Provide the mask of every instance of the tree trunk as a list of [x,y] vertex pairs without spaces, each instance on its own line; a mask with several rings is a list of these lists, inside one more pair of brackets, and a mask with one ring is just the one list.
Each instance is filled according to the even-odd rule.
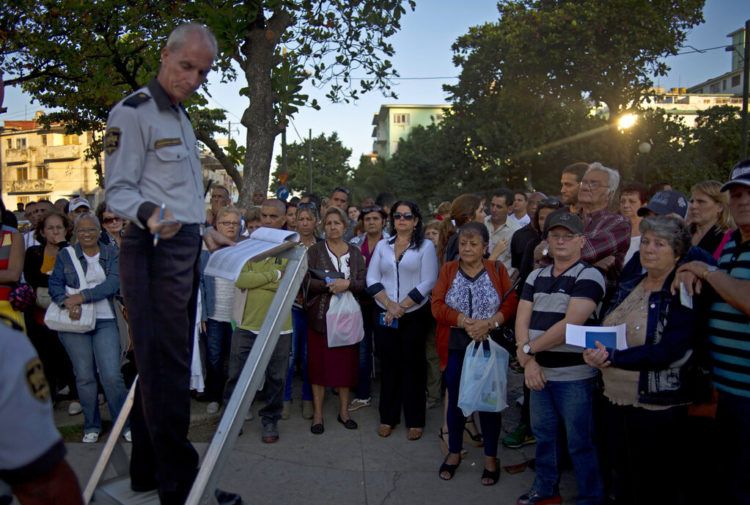
[[269,183],[269,175],[275,137],[280,133],[282,128],[276,120],[274,109],[274,96],[272,80],[272,72],[275,65],[274,51],[281,35],[293,20],[286,11],[277,11],[264,27],[263,23],[255,23],[248,30],[242,50],[244,57],[243,67],[248,85],[249,106],[243,113],[241,123],[247,128],[245,161],[243,178],[244,182],[240,192],[239,205],[245,207],[252,206],[252,196],[255,191],[262,191],[265,196]]

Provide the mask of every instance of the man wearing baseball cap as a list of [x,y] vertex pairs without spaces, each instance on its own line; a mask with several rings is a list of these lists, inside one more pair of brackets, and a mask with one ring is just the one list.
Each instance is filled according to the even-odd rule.
[[750,458],[750,352],[750,267],[750,173],[750,159],[746,159],[734,167],[729,181],[723,185],[721,191],[729,191],[729,207],[737,228],[725,246],[717,266],[698,261],[692,261],[681,266],[677,272],[691,272],[715,290],[716,296],[709,312],[708,332],[712,359],[712,378],[719,395],[716,417],[717,429],[720,439],[715,443],[721,454],[718,460],[721,467],[718,474],[725,480],[717,484],[716,489],[727,494],[717,497],[717,503],[750,503],[750,481],[747,477],[747,466]]
[[637,212],[638,216],[643,217],[658,215],[674,215],[684,220],[686,217],[688,209],[688,198],[682,193],[675,190],[665,190],[656,193],[651,199],[646,206],[640,208]]
[[604,295],[606,282],[600,271],[581,260],[582,251],[586,245],[583,222],[579,216],[562,209],[548,215],[546,233],[553,264],[532,272],[526,279],[517,311],[515,328],[519,363],[524,367],[524,384],[530,388],[531,426],[537,442],[536,455],[536,477],[530,490],[518,498],[517,505],[550,504],[561,503],[558,487],[560,471],[557,455],[560,429],[573,426],[575,430],[568,430],[567,445],[575,470],[580,503],[599,503],[604,499],[604,494],[591,420],[596,370],[585,364],[580,349],[565,344],[566,323],[584,325],[591,320]]
[[91,212],[91,205],[87,199],[80,196],[78,196],[71,199],[69,203],[69,217],[74,221],[79,215]]

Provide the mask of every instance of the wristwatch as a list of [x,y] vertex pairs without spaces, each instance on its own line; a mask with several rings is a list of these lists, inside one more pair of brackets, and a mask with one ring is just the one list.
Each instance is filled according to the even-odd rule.
[[522,350],[524,353],[530,356],[534,356],[535,353],[533,351],[530,345],[530,341],[523,345]]
[[718,267],[713,265],[708,265],[706,269],[702,274],[701,276],[703,280],[707,280],[708,275],[718,270]]

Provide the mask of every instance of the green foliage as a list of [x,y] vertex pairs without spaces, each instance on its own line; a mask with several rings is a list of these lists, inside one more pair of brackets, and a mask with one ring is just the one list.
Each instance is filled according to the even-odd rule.
[[[650,75],[663,75],[668,71],[661,58],[677,51],[685,39],[685,30],[702,21],[703,0],[690,0],[676,3],[669,0],[556,1],[538,0],[504,0],[499,2],[499,20],[472,28],[453,45],[455,64],[462,69],[457,85],[445,87],[453,104],[453,111],[444,124],[466,142],[465,154],[498,182],[511,187],[537,189],[555,194],[559,191],[559,173],[564,166],[572,162],[599,160],[622,171],[627,179],[635,176],[638,139],[632,137],[636,130],[620,133],[607,116],[592,115],[593,105],[604,104],[614,114],[640,103],[652,86]],[[671,140],[676,134],[668,130],[661,132]]]
[[[315,86],[329,88],[328,98],[335,101],[356,100],[361,94],[378,88],[394,98],[390,80],[397,74],[390,61],[395,51],[388,41],[400,28],[400,21],[407,8],[414,9],[414,0],[371,0],[356,2],[345,0],[267,0],[176,2],[161,0],[133,0],[124,3],[116,0],[33,0],[5,0],[0,21],[0,70],[7,75],[6,86],[20,85],[40,103],[57,111],[46,116],[46,122],[65,122],[71,132],[101,131],[112,105],[156,76],[160,52],[171,29],[182,22],[197,20],[210,27],[218,39],[219,53],[215,66],[224,82],[242,78],[245,84],[239,92],[248,99],[248,107],[242,115],[242,123],[247,129],[246,149],[242,154],[243,176],[236,170],[237,152],[220,148],[211,135],[221,132],[214,122],[223,120],[223,112],[209,111],[198,116],[195,131],[233,178],[241,193],[241,203],[248,204],[254,189],[267,189],[275,137],[286,127],[287,119],[305,106],[320,107],[301,90],[308,79]],[[205,98],[197,95],[192,101],[191,114],[206,106]],[[102,147],[96,144],[90,154],[99,162]],[[358,82],[350,77],[353,71],[370,77]]]
[[[310,140],[306,139],[301,143],[294,143],[287,145],[286,152],[287,166],[286,171],[288,175],[286,186],[290,191],[303,192],[308,190],[309,178],[307,155],[309,145],[311,154],[313,177],[313,192],[321,196],[328,196],[336,186],[346,186],[351,170],[348,163],[352,151],[343,145],[335,132],[327,137],[323,134]],[[279,186],[279,179],[282,169],[282,158],[281,154],[276,157],[276,169],[273,175],[271,188],[274,192]]]

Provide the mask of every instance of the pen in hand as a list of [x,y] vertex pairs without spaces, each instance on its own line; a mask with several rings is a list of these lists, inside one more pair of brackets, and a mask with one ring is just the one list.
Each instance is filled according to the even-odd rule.
[[[160,207],[159,219],[159,223],[161,223],[164,219],[166,204],[162,203]],[[154,235],[153,244],[154,247],[156,247],[159,241],[160,235],[161,234],[157,231]]]

